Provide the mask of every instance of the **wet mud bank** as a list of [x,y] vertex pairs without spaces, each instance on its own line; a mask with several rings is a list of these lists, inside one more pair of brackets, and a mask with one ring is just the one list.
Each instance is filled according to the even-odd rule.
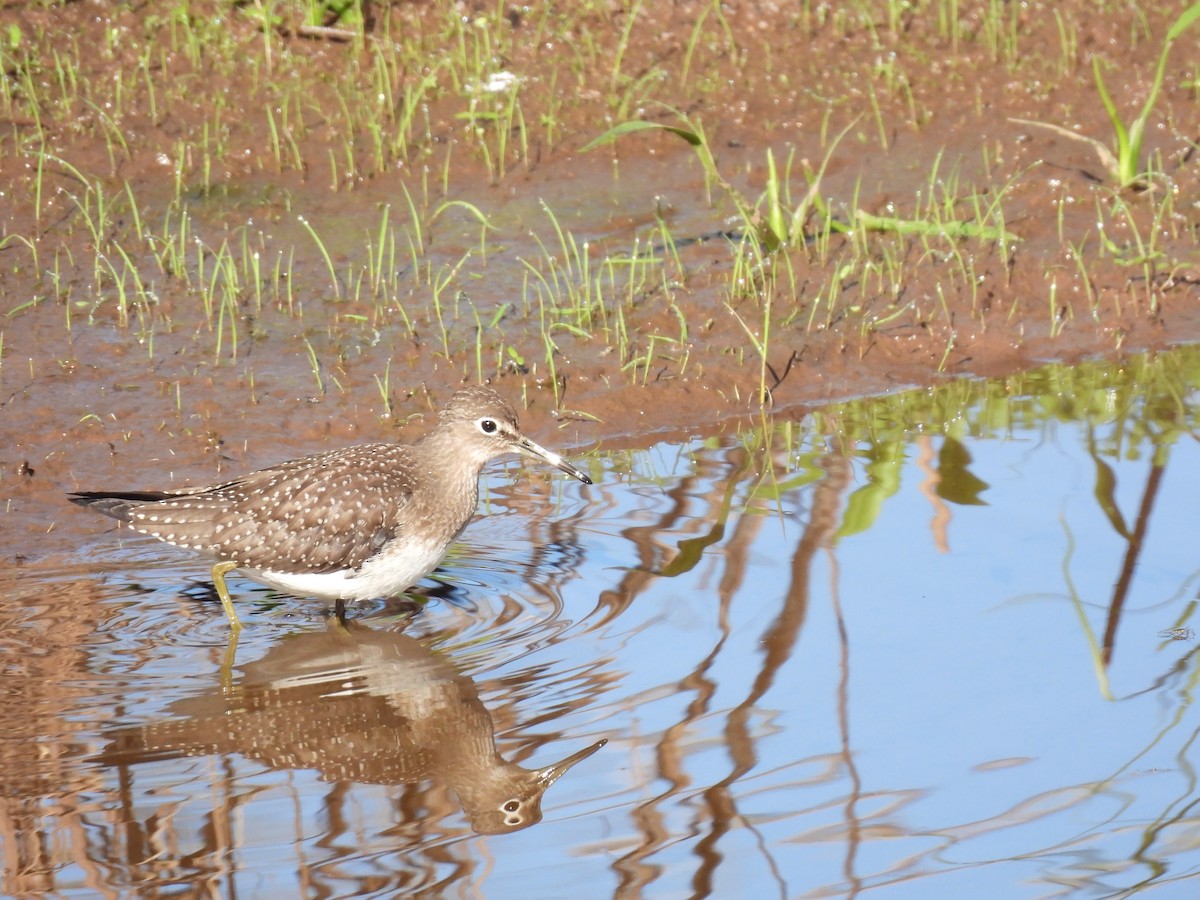
[[[6,6],[13,37],[5,58],[0,322],[4,492],[27,537],[55,532],[61,491],[116,481],[132,487],[201,480],[341,443],[411,434],[463,382],[490,381],[516,402],[534,436],[582,451],[731,429],[767,413],[793,417],[829,402],[976,376],[1006,375],[1050,360],[1072,361],[1185,344],[1200,339],[1200,174],[1197,158],[1196,28],[1173,41],[1141,155],[1146,178],[1122,187],[1090,141],[1112,142],[1091,59],[1100,58],[1116,107],[1129,119],[1152,91],[1155,59],[1178,11],[1029,4],[1010,10],[966,9],[950,24],[922,7],[891,20],[870,9],[795,12],[768,4],[501,11],[415,4],[392,8],[349,40],[329,40],[213,6],[133,10],[90,4]],[[663,126],[629,130],[596,145],[608,129],[632,122]]]

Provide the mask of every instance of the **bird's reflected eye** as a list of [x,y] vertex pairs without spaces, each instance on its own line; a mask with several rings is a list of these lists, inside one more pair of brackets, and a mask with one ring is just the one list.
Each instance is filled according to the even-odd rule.
[[516,800],[509,800],[504,804],[503,808],[504,812],[513,813],[519,810],[521,804]]

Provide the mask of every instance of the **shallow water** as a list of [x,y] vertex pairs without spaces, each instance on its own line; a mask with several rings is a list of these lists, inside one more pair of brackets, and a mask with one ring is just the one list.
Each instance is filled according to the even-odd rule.
[[[205,565],[153,541],[106,532],[104,519],[76,554],[46,556],[0,583],[4,675],[0,721],[0,803],[6,892],[78,896],[194,892],[235,896],[388,896],[411,891],[466,897],[656,896],[1110,896],[1140,885],[1179,897],[1199,867],[1196,780],[1190,757],[1200,720],[1190,704],[1200,675],[1192,626],[1200,576],[1193,521],[1200,498],[1195,422],[1199,353],[1188,349],[1119,366],[1054,367],[1006,382],[965,384],[843,405],[735,438],[655,446],[591,459],[592,489],[514,465],[488,473],[485,505],[417,613],[398,602],[355,607],[344,629],[317,604],[274,595],[235,577],[230,580],[246,628],[235,647],[204,581]],[[544,767],[607,739],[548,788],[520,772]],[[497,819],[491,811],[524,790],[524,806]]]

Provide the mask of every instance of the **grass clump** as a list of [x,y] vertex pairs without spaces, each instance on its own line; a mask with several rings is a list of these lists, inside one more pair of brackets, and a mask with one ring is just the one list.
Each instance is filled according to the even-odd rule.
[[1013,121],[1049,130],[1069,139],[1086,142],[1092,146],[1109,176],[1123,189],[1134,188],[1145,189],[1150,183],[1149,173],[1143,163],[1142,150],[1146,127],[1155,108],[1164,80],[1168,58],[1175,43],[1200,17],[1200,1],[1186,8],[1169,28],[1161,46],[1151,87],[1139,113],[1127,126],[1108,89],[1103,72],[1104,65],[1098,54],[1092,57],[1093,79],[1099,96],[1113,128],[1114,138],[1112,146],[1090,136],[1082,135],[1053,124],[1017,118]]

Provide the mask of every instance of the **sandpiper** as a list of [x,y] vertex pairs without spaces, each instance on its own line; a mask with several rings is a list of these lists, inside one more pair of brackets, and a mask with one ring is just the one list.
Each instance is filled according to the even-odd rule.
[[290,460],[217,485],[160,492],[87,491],[69,494],[70,500],[128,524],[135,531],[215,557],[211,576],[233,630],[242,628],[224,580],[235,568],[251,579],[290,594],[339,601],[374,599],[398,594],[434,570],[477,509],[479,473],[490,460],[509,453],[523,454],[556,467],[587,485],[593,483],[586,474],[521,434],[514,408],[491,388],[476,385],[458,391],[438,414],[437,425],[414,444],[370,443]]

